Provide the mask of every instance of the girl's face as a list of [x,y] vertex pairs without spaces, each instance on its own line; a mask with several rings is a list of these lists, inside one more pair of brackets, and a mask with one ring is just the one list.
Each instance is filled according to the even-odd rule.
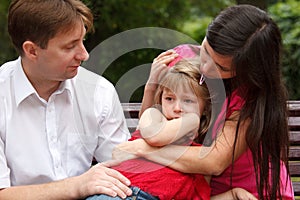
[[197,97],[191,88],[187,88],[179,87],[176,92],[174,92],[168,89],[164,88],[162,95],[162,112],[167,119],[170,120],[172,119],[181,117],[183,114],[188,113],[195,113],[200,116],[203,112],[205,104],[205,101],[202,99]]
[[205,38],[202,43],[200,51],[200,72],[204,75],[209,78],[219,78],[224,79],[231,78],[235,76],[235,72],[233,71],[232,70],[232,57],[230,56],[224,56],[215,52],[214,51],[209,44]]

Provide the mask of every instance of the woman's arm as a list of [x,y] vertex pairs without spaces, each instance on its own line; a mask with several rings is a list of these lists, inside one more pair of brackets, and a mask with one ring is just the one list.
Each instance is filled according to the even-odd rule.
[[173,50],[169,50],[162,53],[154,59],[153,63],[152,64],[150,74],[147,82],[145,86],[144,93],[142,101],[141,109],[139,113],[139,117],[141,117],[142,113],[148,108],[152,107],[154,103],[155,102],[153,102],[156,89],[157,89],[160,78],[165,75],[168,69],[167,64],[173,60],[179,55]]
[[[226,121],[224,127],[215,142],[209,147],[168,145],[163,147],[153,147],[146,143],[142,138],[134,141],[122,143],[115,148],[113,152],[113,156],[115,159],[124,160],[127,156],[126,154],[139,156],[172,168],[179,171],[187,173],[198,173],[206,175],[219,175],[231,164],[233,147],[237,121]],[[245,139],[245,131],[248,123],[241,123],[237,140],[234,159],[238,158],[242,153],[246,151],[247,147]]]
[[[198,131],[200,120],[198,115],[194,113],[188,113],[183,115],[182,117],[170,120],[167,120],[159,110],[155,108],[150,108],[145,110],[140,119],[139,123],[139,127],[141,134],[143,138],[149,145],[154,146],[164,146],[172,143],[176,141],[186,135],[191,133],[196,136]],[[194,139],[192,137],[191,141]]]

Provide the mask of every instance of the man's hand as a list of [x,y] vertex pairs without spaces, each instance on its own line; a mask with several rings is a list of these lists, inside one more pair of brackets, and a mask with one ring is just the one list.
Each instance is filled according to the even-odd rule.
[[124,176],[119,172],[115,170],[110,168],[112,164],[108,162],[106,163],[100,163],[94,166],[85,173],[77,177],[78,178],[77,182],[79,189],[80,196],[84,198],[91,195],[98,194],[104,194],[115,197],[116,196],[123,198],[132,194],[132,191],[129,189],[130,181]]

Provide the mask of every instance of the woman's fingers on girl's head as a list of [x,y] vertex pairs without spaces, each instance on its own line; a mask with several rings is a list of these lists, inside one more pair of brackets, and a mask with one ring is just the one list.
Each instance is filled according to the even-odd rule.
[[171,50],[166,51],[158,55],[154,60],[158,60],[167,56],[174,56],[178,55],[175,50],[171,49]]

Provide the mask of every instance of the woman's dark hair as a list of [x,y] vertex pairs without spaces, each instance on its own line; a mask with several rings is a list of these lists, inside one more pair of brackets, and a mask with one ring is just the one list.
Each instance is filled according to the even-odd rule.
[[253,159],[256,176],[257,187],[259,195],[259,199],[281,199],[280,182],[280,168],[281,159],[287,165],[289,138],[287,120],[287,93],[282,80],[280,66],[282,43],[281,35],[277,26],[267,13],[253,6],[247,5],[238,5],[229,8],[221,12],[212,22],[208,28],[206,36],[208,43],[216,53],[233,57],[232,67],[236,73],[236,77],[225,85],[228,97],[237,85],[242,89],[240,95],[244,98],[245,104],[241,110],[237,128],[236,135],[238,134],[239,124],[250,119],[250,123],[246,132],[246,141],[253,155]]

